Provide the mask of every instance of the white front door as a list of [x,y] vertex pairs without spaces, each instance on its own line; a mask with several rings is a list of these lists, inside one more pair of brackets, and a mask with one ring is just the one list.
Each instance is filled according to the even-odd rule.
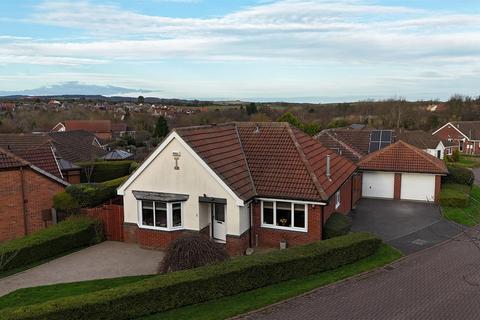
[[226,241],[226,233],[225,212],[225,204],[221,204],[216,203],[212,204],[213,232],[213,238],[218,239],[216,240]]
[[384,198],[393,199],[394,195],[394,173],[386,172],[380,172],[371,171],[363,173],[362,184],[362,196],[368,198]]

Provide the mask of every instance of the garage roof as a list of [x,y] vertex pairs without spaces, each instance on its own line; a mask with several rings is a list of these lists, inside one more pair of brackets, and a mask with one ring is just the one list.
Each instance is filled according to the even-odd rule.
[[441,160],[401,140],[385,148],[368,155],[358,162],[359,168],[363,170],[387,171],[396,172],[426,173],[437,174],[447,174],[448,170],[444,162]]

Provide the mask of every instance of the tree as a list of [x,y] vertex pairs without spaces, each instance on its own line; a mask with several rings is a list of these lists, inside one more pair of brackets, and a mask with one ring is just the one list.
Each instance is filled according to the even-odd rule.
[[249,104],[246,108],[247,114],[249,115],[254,114],[258,112],[256,104],[253,102]]
[[321,130],[321,126],[316,122],[308,122],[303,125],[303,131],[311,136],[313,136],[320,132]]
[[168,125],[166,119],[162,116],[160,116],[157,120],[155,127],[153,136],[158,138],[162,138],[166,136],[168,134],[169,130]]
[[290,112],[285,112],[281,117],[277,119],[277,122],[287,122],[296,127],[302,130],[303,130],[304,126],[302,122],[294,115]]
[[137,104],[143,104],[145,100],[143,96],[139,96],[137,99]]

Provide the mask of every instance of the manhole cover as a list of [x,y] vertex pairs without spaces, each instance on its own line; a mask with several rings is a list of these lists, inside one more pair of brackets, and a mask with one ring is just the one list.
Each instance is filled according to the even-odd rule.
[[429,243],[430,242],[422,239],[417,239],[411,242],[413,243],[413,244],[421,246],[425,245]]

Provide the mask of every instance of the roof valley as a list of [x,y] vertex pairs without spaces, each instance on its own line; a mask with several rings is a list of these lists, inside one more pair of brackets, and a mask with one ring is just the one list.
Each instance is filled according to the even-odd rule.
[[251,172],[249,162],[245,153],[242,141],[240,135],[238,131],[238,128],[235,124],[235,129],[239,143],[241,151],[245,160],[245,162],[248,173],[253,189],[253,193],[254,195],[258,195],[256,188]]

